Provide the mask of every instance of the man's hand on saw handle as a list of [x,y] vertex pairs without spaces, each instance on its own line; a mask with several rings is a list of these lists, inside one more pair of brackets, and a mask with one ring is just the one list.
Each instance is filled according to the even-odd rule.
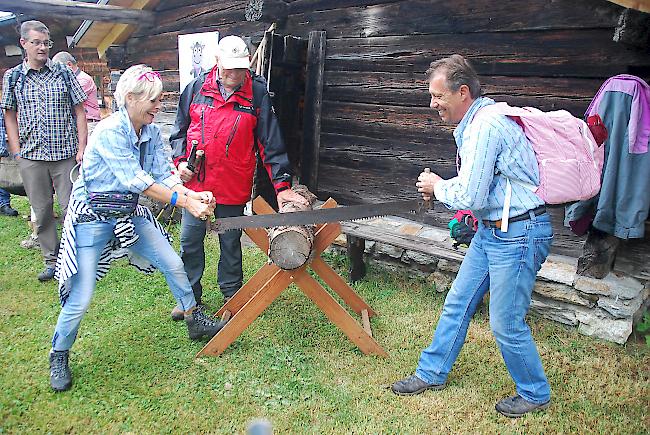
[[438,181],[443,179],[435,173],[431,172],[429,168],[425,168],[423,172],[419,176],[417,181],[416,186],[421,194],[424,201],[430,201],[432,198],[435,185]]

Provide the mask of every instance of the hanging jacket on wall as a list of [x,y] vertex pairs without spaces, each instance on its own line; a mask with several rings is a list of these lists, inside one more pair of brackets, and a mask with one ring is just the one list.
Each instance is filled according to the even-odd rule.
[[599,114],[608,132],[608,137],[605,143],[605,157],[600,195],[591,200],[578,202],[567,207],[565,215],[565,225],[570,226],[578,234],[587,228],[590,220],[594,228],[622,239],[643,238],[650,205],[650,152],[647,152],[649,136],[643,132],[647,126],[642,120],[650,120],[650,100],[646,100],[646,104],[639,104],[641,98],[633,92],[623,92],[633,83],[639,83],[638,90],[648,89],[648,85],[636,76],[632,81],[629,76],[616,76],[608,80],[598,93],[585,115]]
[[643,80],[638,77],[626,74],[622,74],[610,78],[605,81],[594,97],[590,105],[585,114],[585,118],[598,114],[599,106],[603,98],[607,92],[618,92],[630,95],[631,99],[631,103],[628,130],[629,154],[641,154],[647,152],[650,135],[650,86]]
[[175,123],[169,138],[175,166],[188,158],[193,140],[198,141],[198,149],[205,151],[199,174],[184,185],[190,189],[197,191],[212,191],[218,204],[233,205],[245,204],[250,198],[257,151],[277,192],[290,187],[291,171],[285,147],[264,79],[249,72],[240,88],[224,101],[216,82],[217,67],[190,82],[181,95]]

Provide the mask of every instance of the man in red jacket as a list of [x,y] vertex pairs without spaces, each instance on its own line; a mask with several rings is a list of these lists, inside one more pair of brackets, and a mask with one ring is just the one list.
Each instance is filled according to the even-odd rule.
[[[250,198],[256,162],[257,150],[274,186],[279,204],[289,201],[306,203],[305,199],[291,190],[291,170],[285,147],[264,79],[253,75],[249,69],[249,52],[246,43],[238,36],[226,36],[218,44],[216,65],[208,72],[202,74],[187,85],[180,98],[175,124],[170,139],[175,164],[187,188],[211,191],[217,203],[214,215],[218,218],[240,216]],[[181,226],[181,256],[197,302],[201,303],[202,289],[201,280],[205,267],[204,238],[207,229],[204,222],[183,211]],[[241,231],[230,231],[219,235],[220,255],[218,266],[218,284],[225,298],[229,298],[241,287],[243,278],[242,268]],[[193,172],[187,168],[187,161],[194,141],[205,155]],[[182,319],[182,312],[175,307],[172,313],[173,320]]]

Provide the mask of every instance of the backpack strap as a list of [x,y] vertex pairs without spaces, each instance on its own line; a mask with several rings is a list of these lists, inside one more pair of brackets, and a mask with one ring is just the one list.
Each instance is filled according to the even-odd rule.
[[70,77],[71,71],[67,67],[62,64],[59,63],[59,69],[60,73],[63,77],[67,92],[70,102],[71,108],[74,107],[72,99],[71,90],[71,81]]
[[9,82],[9,91],[10,93],[15,91],[15,87],[21,75],[21,72],[22,64],[13,68],[11,74]]

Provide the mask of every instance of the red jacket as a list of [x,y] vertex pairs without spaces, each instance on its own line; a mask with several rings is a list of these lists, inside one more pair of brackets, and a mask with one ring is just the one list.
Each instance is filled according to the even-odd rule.
[[198,149],[205,153],[198,173],[184,186],[196,191],[212,191],[218,204],[233,205],[245,204],[250,198],[256,161],[257,150],[277,192],[290,187],[291,177],[290,166],[270,97],[263,78],[248,73],[242,86],[224,102],[216,82],[217,68],[208,71],[187,85],[180,98],[176,119],[170,138],[174,161],[176,165],[188,158],[193,140],[198,141]]

